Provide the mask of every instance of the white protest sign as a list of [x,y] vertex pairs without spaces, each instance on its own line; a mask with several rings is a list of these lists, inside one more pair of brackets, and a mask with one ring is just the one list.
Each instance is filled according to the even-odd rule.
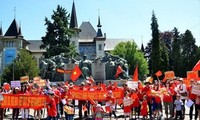
[[11,87],[20,87],[21,86],[21,82],[19,81],[11,81]]
[[127,81],[127,84],[129,88],[136,89],[138,88],[138,82],[134,81]]
[[196,85],[192,86],[192,93],[195,94],[200,95],[200,85]]
[[130,106],[133,102],[134,101],[130,98],[126,99],[124,99],[123,102],[124,106]]

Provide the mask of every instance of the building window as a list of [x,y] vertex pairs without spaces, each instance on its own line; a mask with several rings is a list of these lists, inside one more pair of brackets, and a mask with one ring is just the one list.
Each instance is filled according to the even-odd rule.
[[101,51],[102,51],[102,45],[100,43],[98,46],[98,50]]

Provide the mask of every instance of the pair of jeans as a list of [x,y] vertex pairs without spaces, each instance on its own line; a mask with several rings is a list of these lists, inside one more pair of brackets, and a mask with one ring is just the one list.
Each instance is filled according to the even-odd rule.
[[175,120],[177,120],[178,117],[180,117],[179,120],[183,120],[182,113],[181,109],[180,111],[176,111],[176,115]]
[[170,113],[171,118],[172,117],[174,113],[173,112],[173,103],[171,102],[163,102],[165,110],[165,114],[168,115]]
[[197,105],[195,104],[196,102],[196,100],[191,100],[195,103],[190,107],[189,114],[190,119],[194,118],[193,117],[193,110],[195,107],[195,119],[197,119],[198,115]]
[[74,120],[74,115],[72,114],[67,114],[65,111],[65,120]]
[[48,115],[47,120],[58,120],[56,117],[49,116]]

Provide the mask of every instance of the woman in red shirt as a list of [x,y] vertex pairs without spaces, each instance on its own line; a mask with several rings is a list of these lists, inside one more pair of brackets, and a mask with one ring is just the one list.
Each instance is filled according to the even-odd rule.
[[166,87],[166,91],[163,91],[163,102],[165,110],[166,117],[168,120],[168,113],[170,113],[170,118],[172,118],[174,113],[173,112],[173,96],[175,93],[173,88],[171,87],[169,82],[166,82],[165,89]]
[[[18,119],[19,113],[19,108],[13,108],[13,112],[12,116],[13,120],[16,119]],[[13,90],[12,94],[20,94],[20,90],[19,87],[15,87]]]
[[[27,120],[29,116],[29,109],[27,108],[21,108],[21,115],[23,120]],[[24,85],[22,85],[21,89],[20,94],[24,95],[28,95],[30,93],[27,91],[27,87],[25,83]]]
[[56,120],[57,112],[56,106],[56,102],[54,98],[54,93],[53,92],[49,92],[48,95],[49,99],[48,97],[47,106],[47,113],[48,115],[47,120]]

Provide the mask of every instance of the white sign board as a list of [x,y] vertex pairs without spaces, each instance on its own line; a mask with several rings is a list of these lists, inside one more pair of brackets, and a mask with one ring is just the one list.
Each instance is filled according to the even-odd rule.
[[21,82],[19,81],[11,81],[11,87],[21,87]]
[[129,88],[136,89],[138,88],[138,82],[134,81],[127,81],[127,84]]
[[200,85],[196,85],[192,86],[192,93],[195,94],[200,95]]

